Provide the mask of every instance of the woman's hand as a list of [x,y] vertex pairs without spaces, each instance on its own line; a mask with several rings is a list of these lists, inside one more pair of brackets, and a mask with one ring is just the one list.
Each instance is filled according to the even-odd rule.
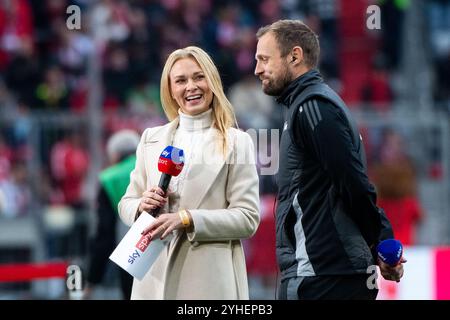
[[167,202],[168,201],[168,197],[164,197],[164,192],[161,188],[157,186],[153,186],[150,190],[144,192],[140,201],[139,207],[138,209],[139,213],[142,213],[142,211],[150,212],[150,211],[159,207],[163,207]]
[[166,213],[158,216],[154,222],[144,230],[141,234],[144,235],[149,234],[151,240],[156,239],[158,236],[162,240],[173,231],[177,229],[181,229],[185,227],[184,226],[180,217],[179,213]]

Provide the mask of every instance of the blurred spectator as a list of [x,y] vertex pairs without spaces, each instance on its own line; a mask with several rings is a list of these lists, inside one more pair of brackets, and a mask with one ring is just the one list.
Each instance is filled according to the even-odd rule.
[[[100,173],[100,189],[97,196],[97,229],[95,237],[92,239],[90,247],[90,263],[88,271],[88,285],[84,293],[84,299],[92,298],[92,292],[95,286],[102,282],[109,261],[108,258],[114,249],[117,243],[126,233],[128,229],[126,225],[118,218],[118,203],[125,192],[130,180],[130,172],[134,169],[136,158],[135,153],[140,137],[137,133],[131,130],[122,130],[113,134],[109,139],[107,143],[107,148],[108,160],[110,165]],[[120,274],[122,294],[123,299],[130,299],[133,277],[123,270],[114,265],[116,269]]]
[[436,81],[435,82],[436,84],[434,88],[434,98],[439,102],[446,104],[448,113],[450,110],[450,77],[448,76],[450,73],[450,49],[446,56],[435,60]]
[[256,45],[256,41],[251,27],[252,19],[250,14],[243,8],[239,2],[232,1],[218,8],[218,12],[216,18],[214,30],[215,34],[213,42],[218,46],[211,51],[216,54],[214,57],[217,62],[225,90],[228,90],[232,84],[239,80],[244,75],[253,74],[254,56],[254,49]]
[[71,86],[75,86],[76,78],[85,74],[89,54],[91,54],[94,49],[94,45],[92,39],[81,31],[75,30],[70,30],[67,28],[64,20],[62,18],[56,22],[55,31],[57,38],[57,46],[54,53],[55,58],[64,70],[69,75],[68,79]]
[[46,188],[45,192],[51,192],[42,196],[47,197],[48,203],[43,216],[49,257],[81,257],[86,253],[87,247],[87,235],[88,225],[86,208],[87,204],[86,196],[83,192],[89,165],[89,155],[83,144],[82,137],[82,127],[76,130],[68,131],[62,139],[53,144],[50,153],[50,185],[45,185],[45,180],[42,181],[42,188]]
[[10,174],[8,178],[0,180],[0,216],[4,216],[9,218],[13,218],[23,216],[27,214],[31,203],[31,192],[27,177],[28,177],[25,163],[21,162],[15,162],[12,166]]
[[82,140],[81,133],[76,131],[67,133],[66,137],[54,144],[51,150],[51,173],[56,182],[57,188],[61,190],[64,197],[63,203],[77,208],[83,206],[84,200],[82,197],[82,189],[89,165],[89,156],[82,144]]
[[15,160],[24,161],[31,159],[32,148],[29,141],[32,128],[32,120],[29,114],[29,107],[21,101],[14,105],[14,109],[11,115],[15,121],[11,122],[10,126],[5,127],[5,132],[10,144],[13,148],[14,156]]
[[13,157],[13,150],[7,143],[3,135],[0,132],[0,181],[5,180],[3,179],[8,179],[9,177],[10,170]]
[[22,41],[22,46],[13,54],[11,54],[10,59],[5,71],[5,81],[8,88],[13,93],[17,100],[21,100],[26,104],[31,106],[35,101],[35,93],[36,87],[40,79],[39,66],[37,56],[34,51],[32,40],[28,38],[28,39]]
[[84,112],[87,108],[88,103],[89,85],[88,80],[84,77],[80,77],[76,82],[76,83],[69,98],[70,110],[75,113],[80,113]]
[[92,26],[94,33],[95,41],[99,43],[100,47],[105,47],[108,42],[120,42],[126,40],[130,33],[128,20],[129,12],[129,7],[127,1],[117,0],[102,0],[98,1],[92,12]]
[[229,93],[230,101],[234,108],[236,116],[241,127],[245,128],[264,129],[269,129],[274,127],[274,121],[273,117],[277,115],[274,100],[270,97],[264,94],[260,89],[261,85],[259,80],[254,75],[248,75],[240,81],[236,83],[230,88]]
[[446,0],[432,0],[426,2],[429,29],[428,27],[431,50],[431,57],[434,65],[435,77],[433,92],[435,100],[449,111],[450,111],[450,81],[448,76],[450,73],[450,1]]
[[229,4],[220,9],[218,17],[217,40],[220,47],[227,49],[231,48],[233,45],[237,36],[238,36],[239,21],[241,9],[238,3],[229,3]]
[[33,37],[33,17],[29,3],[27,0],[4,0],[0,2],[0,70],[2,70],[9,61],[11,54],[21,51],[23,46],[27,44],[23,42],[30,42]]
[[44,0],[44,6],[46,10],[46,16],[48,20],[52,23],[57,20],[58,20],[63,16],[65,16],[68,5],[70,5],[70,0]]
[[443,57],[447,56],[450,50],[450,1],[446,0],[431,0],[426,2],[426,6],[428,19],[429,30],[430,34],[430,38],[432,49],[432,55],[435,57]]
[[150,83],[146,74],[142,73],[137,76],[135,80],[136,84],[132,87],[127,96],[127,102],[128,110],[133,114],[145,114],[149,116],[163,116],[163,110],[160,101],[160,97],[159,86],[156,86]]
[[107,62],[103,74],[103,79],[105,87],[105,101],[104,103],[106,108],[114,108],[125,105],[126,100],[126,96],[131,84],[131,76],[129,66],[129,58],[125,49],[119,45],[112,45],[110,49],[107,53]]
[[245,249],[247,261],[247,268],[250,278],[259,282],[259,284],[265,292],[267,297],[275,298],[276,276],[278,270],[275,252],[275,218],[274,214],[276,195],[274,194],[266,194],[261,196],[260,201],[260,224],[257,231],[253,237],[247,240]]
[[255,78],[257,78],[253,76],[253,72],[255,65],[254,54],[256,50],[255,32],[256,32],[253,28],[247,27],[242,27],[238,35],[235,40],[233,52],[234,58],[239,79],[251,75]]
[[381,22],[382,26],[381,30],[383,34],[382,41],[382,51],[387,60],[387,68],[396,70],[399,66],[402,52],[402,43],[403,29],[405,14],[405,12],[410,4],[410,1],[398,0],[378,0],[382,14],[381,15]]
[[260,16],[260,24],[262,25],[266,25],[271,23],[281,18],[281,8],[280,1],[276,0],[264,0],[260,2],[259,10]]
[[414,166],[404,150],[404,142],[401,136],[393,130],[387,130],[385,134],[384,144],[382,146],[380,160],[373,168],[373,177],[379,196],[378,205],[385,210],[387,216],[391,222],[394,232],[395,238],[399,240],[405,245],[412,245],[416,243],[415,235],[416,227],[422,217],[422,210],[416,192],[416,175]]
[[390,85],[389,78],[389,73],[386,67],[386,63],[381,55],[378,55],[376,58],[370,71],[366,85],[363,88],[363,101],[367,103],[377,111],[388,111],[391,109],[391,105],[393,98],[393,93]]
[[337,79],[339,76],[339,54],[337,54],[340,50],[339,44],[340,40],[338,32],[339,32],[338,20],[340,16],[339,9],[339,1],[335,0],[310,0],[305,2],[306,23],[318,34],[320,34],[320,46],[321,48],[320,69],[326,78]]
[[159,48],[153,44],[161,42],[160,41],[158,32],[152,32],[152,27],[145,10],[141,7],[136,6],[131,8],[130,13],[130,34],[124,43],[124,46],[128,53],[129,59],[132,63],[130,65],[131,72],[133,79],[138,78],[138,83],[144,76],[146,80],[151,81],[158,82],[159,78],[157,72],[151,72],[151,70],[158,70],[159,66],[158,61]]
[[69,109],[69,103],[70,89],[66,81],[66,75],[63,71],[59,65],[53,65],[48,68],[45,72],[43,81],[37,86],[36,91],[36,108],[49,111],[61,111],[65,109]]

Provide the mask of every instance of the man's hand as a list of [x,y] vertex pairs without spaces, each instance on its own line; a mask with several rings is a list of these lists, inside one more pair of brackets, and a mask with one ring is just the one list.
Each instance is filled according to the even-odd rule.
[[393,267],[385,263],[380,259],[378,259],[378,265],[380,268],[381,274],[385,280],[400,282],[400,281],[404,273],[403,264],[404,263],[408,262],[407,261],[406,259],[402,257],[398,265],[397,265]]

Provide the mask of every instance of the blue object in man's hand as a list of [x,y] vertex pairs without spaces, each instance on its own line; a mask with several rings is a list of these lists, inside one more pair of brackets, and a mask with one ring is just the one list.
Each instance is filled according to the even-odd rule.
[[380,242],[377,247],[377,253],[379,258],[385,263],[393,267],[397,265],[400,261],[402,257],[403,253],[403,247],[400,241],[393,239],[388,239]]

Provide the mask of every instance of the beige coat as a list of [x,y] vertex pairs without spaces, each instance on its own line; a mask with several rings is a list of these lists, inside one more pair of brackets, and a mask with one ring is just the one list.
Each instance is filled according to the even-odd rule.
[[[251,237],[255,233],[259,223],[259,185],[255,162],[253,143],[248,134],[233,128],[228,130],[228,148],[225,159],[217,145],[218,131],[212,129],[203,142],[203,164],[200,154],[195,155],[185,180],[180,200],[180,208],[188,209],[192,215],[195,231],[186,235],[185,231],[176,233],[169,246],[160,255],[142,280],[134,279],[131,299],[249,299],[245,259],[240,239]],[[145,130],[137,150],[137,158],[135,170],[131,174],[131,182],[119,205],[120,218],[128,225],[132,225],[143,192],[159,182],[160,174],[157,169],[157,161],[163,149],[172,142],[172,138],[178,124],[178,118],[166,125]]]

